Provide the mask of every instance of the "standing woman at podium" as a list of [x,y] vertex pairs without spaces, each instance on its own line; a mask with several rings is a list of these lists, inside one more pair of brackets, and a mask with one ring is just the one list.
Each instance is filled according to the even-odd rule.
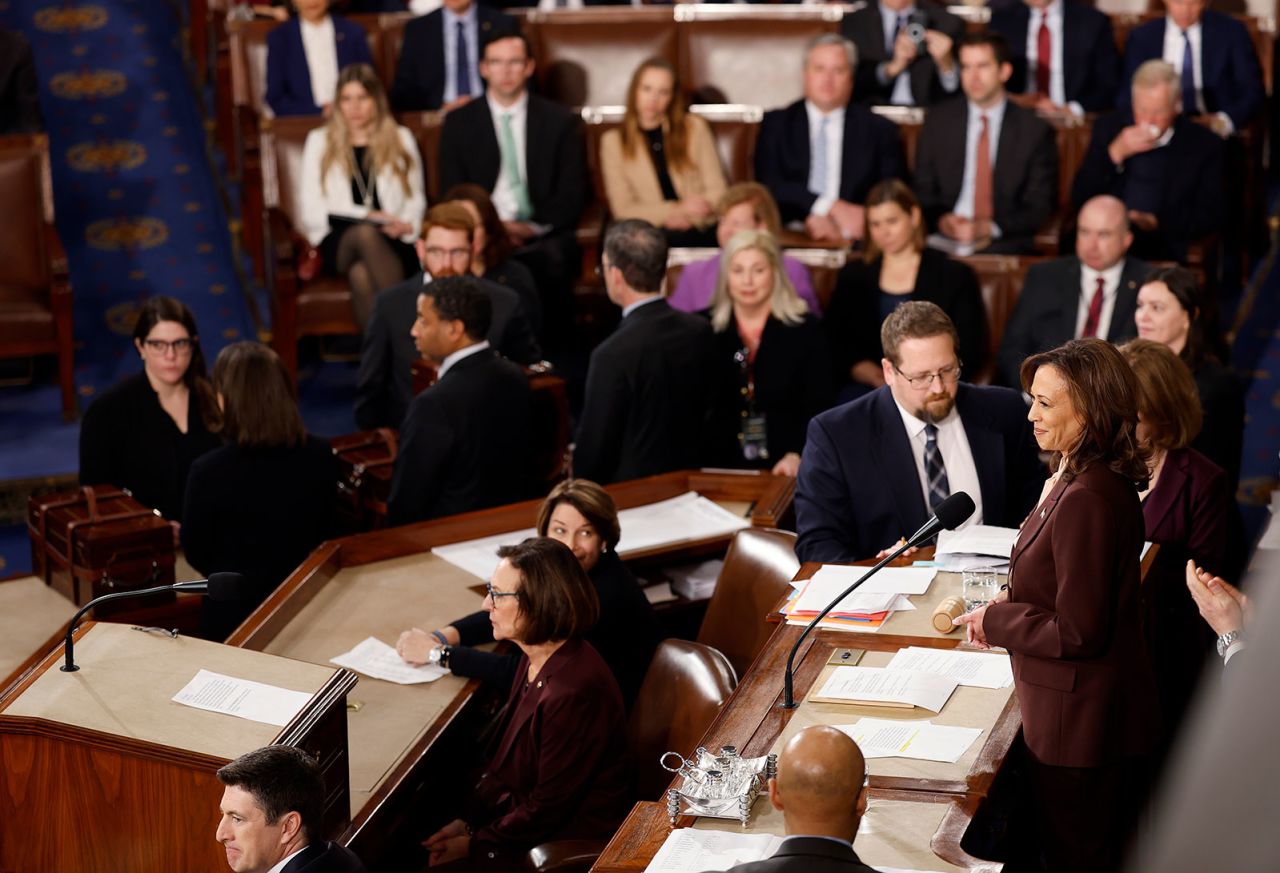
[[86,411],[81,428],[79,450],[79,476],[81,485],[109,484],[129,490],[138,501],[172,522],[181,521],[184,491],[189,468],[195,459],[219,446],[221,417],[208,375],[193,314],[180,300],[158,295],[146,301],[139,311],[133,333],[133,344],[142,362],[142,370],[99,396]]
[[1148,485],[1147,453],[1139,446],[1137,380],[1121,353],[1104,340],[1086,338],[1031,357],[1022,364],[1020,381],[1033,402],[1028,416],[1040,449],[1052,453],[1053,476],[1046,482],[1039,502],[1023,525],[1011,552],[1007,595],[956,620],[968,625],[968,639],[982,646],[1002,646],[1010,651],[1026,746],[1038,846],[1050,871],[1116,871],[1145,797],[1147,758],[1155,749],[1159,728],[1158,705],[1140,620],[1140,560],[1144,539],[1144,519],[1138,493]]

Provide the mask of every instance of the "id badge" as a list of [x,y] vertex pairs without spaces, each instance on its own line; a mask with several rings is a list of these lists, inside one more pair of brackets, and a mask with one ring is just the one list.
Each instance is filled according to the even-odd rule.
[[767,460],[769,456],[767,445],[767,429],[766,416],[762,414],[744,414],[742,418],[742,429],[739,435],[743,458],[748,461]]

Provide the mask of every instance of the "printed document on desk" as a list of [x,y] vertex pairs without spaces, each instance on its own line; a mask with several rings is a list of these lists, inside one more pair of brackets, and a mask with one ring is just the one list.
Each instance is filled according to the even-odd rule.
[[485,581],[489,580],[499,561],[496,554],[498,548],[503,545],[514,545],[527,538],[536,536],[536,530],[532,528],[524,529],[472,540],[432,548],[434,554]]
[[937,674],[956,680],[961,685],[997,689],[1009,687],[1013,682],[1010,658],[1007,654],[987,652],[948,650],[913,646],[899,650],[887,665],[889,669],[911,670]]
[[175,702],[195,708],[282,727],[288,723],[311,700],[311,693],[300,692],[229,676],[201,669],[191,681],[171,698]]
[[819,702],[880,705],[908,707],[916,706],[940,713],[958,684],[953,678],[915,671],[853,666],[836,667],[825,685],[809,699]]
[[981,555],[1002,558],[1007,562],[1019,532],[1016,528],[1007,528],[988,525],[977,525],[957,531],[951,532],[944,531],[939,534],[935,555],[939,557],[954,554]]
[[[938,570],[928,567],[886,567],[868,579],[855,590],[859,593],[890,593],[908,595],[922,595],[926,593]],[[809,581],[809,590],[829,591],[828,602],[844,589],[858,580],[869,568],[856,566],[824,564],[814,574]],[[801,581],[792,583],[796,588],[805,584]],[[814,590],[815,583],[820,587]]]
[[778,835],[678,828],[669,833],[664,843],[647,867],[644,873],[700,873],[704,871],[723,871],[738,864],[761,860],[772,856],[781,844],[783,838]]
[[413,666],[405,662],[397,653],[395,648],[374,637],[368,637],[349,652],[330,659],[331,663],[347,668],[366,676],[403,685],[431,682],[449,674],[448,670],[430,664]]
[[897,757],[951,763],[957,762],[982,733],[982,728],[973,728],[935,725],[930,721],[907,721],[884,719],[864,718],[851,725],[836,725],[837,729],[854,739],[866,758]]

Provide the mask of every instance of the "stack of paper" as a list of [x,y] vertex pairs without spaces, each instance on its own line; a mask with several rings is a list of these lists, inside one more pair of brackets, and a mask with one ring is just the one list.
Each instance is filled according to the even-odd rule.
[[[894,611],[916,609],[907,596],[926,593],[936,572],[933,568],[886,568],[870,578],[851,594],[843,598],[819,624],[824,629],[863,631],[877,631]],[[793,583],[794,591],[783,611],[791,624],[806,625],[839,595],[866,572],[866,568],[824,564],[811,579]]]
[[778,850],[783,838],[777,835],[678,828],[669,833],[663,845],[646,868],[645,873],[700,873],[704,871],[724,871],[738,864],[761,860],[772,856]]
[[852,666],[836,667],[828,681],[810,699],[821,702],[881,705],[909,708],[913,705],[939,713],[959,683],[954,679],[935,674],[909,670]]
[[944,531],[939,534],[935,555],[935,562],[939,568],[955,572],[988,566],[1000,572],[1007,572],[1012,549],[1019,533],[1017,529],[983,525],[975,525],[958,531]]
[[851,725],[836,725],[837,729],[845,733],[857,742],[865,758],[897,757],[953,763],[959,760],[982,733],[981,728],[972,728],[934,725],[931,721],[910,721],[864,718]]
[[958,684],[993,689],[1009,687],[1013,682],[1010,658],[1007,654],[984,652],[949,650],[921,647],[908,647],[898,651],[887,665],[891,669],[911,670],[935,674],[955,680]]
[[714,591],[721,571],[724,565],[724,560],[712,560],[690,565],[683,565],[669,568],[665,571],[671,580],[671,590],[676,594],[690,600],[698,600],[709,599]]

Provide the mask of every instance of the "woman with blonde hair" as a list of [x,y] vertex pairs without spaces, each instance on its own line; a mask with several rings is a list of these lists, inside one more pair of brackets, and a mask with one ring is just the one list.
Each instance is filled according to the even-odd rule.
[[663,228],[672,246],[710,245],[715,218],[714,205],[725,190],[725,178],[708,123],[686,111],[677,72],[667,60],[650,57],[637,68],[629,83],[623,124],[603,135],[600,146],[601,169],[610,211],[615,219],[641,218]]
[[733,236],[724,248],[716,288],[708,313],[714,332],[716,370],[713,375],[711,463],[723,466],[770,469],[776,474],[796,476],[809,419],[827,407],[830,399],[830,364],[826,340],[818,321],[799,297],[785,271],[776,239],[768,231],[744,230]]
[[354,63],[339,73],[334,109],[323,126],[308,133],[302,156],[300,209],[295,221],[308,243],[318,249],[325,274],[345,277],[351,286],[355,320],[364,327],[377,292],[400,282],[420,269],[414,247],[426,206],[423,167],[413,135],[395,122],[384,90],[371,65]]

